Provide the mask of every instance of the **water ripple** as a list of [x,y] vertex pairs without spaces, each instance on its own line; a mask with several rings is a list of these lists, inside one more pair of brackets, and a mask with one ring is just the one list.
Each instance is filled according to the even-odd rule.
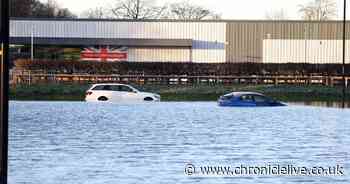
[[23,183],[30,184],[44,183],[48,184],[71,183],[104,183],[229,183],[350,183],[349,175],[338,177],[275,177],[271,176],[257,177],[223,178],[200,178],[186,177],[183,172],[186,163],[239,166],[241,164],[251,164],[256,165],[269,163],[276,164],[291,164],[301,166],[333,166],[337,164],[343,165],[346,170],[350,170],[349,154],[350,150],[350,110],[313,107],[294,106],[278,108],[218,108],[215,103],[168,103],[146,104],[108,104],[69,102],[10,102],[10,125],[9,180],[11,184]]

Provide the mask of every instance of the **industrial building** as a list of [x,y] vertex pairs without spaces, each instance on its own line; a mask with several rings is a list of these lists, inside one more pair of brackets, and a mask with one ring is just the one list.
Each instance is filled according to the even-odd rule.
[[[270,63],[342,63],[342,21],[270,21],[236,20],[204,21],[151,20],[136,21],[132,20],[104,20],[82,19],[10,19],[10,40],[13,45],[22,45],[29,49],[33,44],[33,58],[39,57],[40,49],[58,47],[55,51],[67,56],[76,55],[75,59],[86,60],[111,61],[118,62],[122,61],[137,62],[182,62],[205,63],[224,63],[231,62],[238,63],[247,62]],[[350,63],[350,42],[347,41],[346,63]],[[347,40],[350,40],[350,31],[347,31]],[[348,24],[347,30],[350,30],[350,25]]]

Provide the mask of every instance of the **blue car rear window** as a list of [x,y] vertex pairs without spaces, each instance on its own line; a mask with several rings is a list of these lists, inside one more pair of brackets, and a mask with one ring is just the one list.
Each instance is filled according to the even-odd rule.
[[231,95],[227,95],[220,97],[224,100],[229,100],[233,98],[235,96]]

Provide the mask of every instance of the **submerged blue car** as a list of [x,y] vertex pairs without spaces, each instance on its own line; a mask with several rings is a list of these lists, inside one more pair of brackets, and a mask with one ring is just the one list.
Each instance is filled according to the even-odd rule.
[[286,106],[286,105],[280,102],[274,100],[259,93],[251,92],[234,92],[220,97],[218,101],[219,106],[230,107],[269,107]]

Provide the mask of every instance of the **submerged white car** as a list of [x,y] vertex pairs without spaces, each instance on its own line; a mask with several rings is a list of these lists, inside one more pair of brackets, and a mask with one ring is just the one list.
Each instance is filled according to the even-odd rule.
[[88,102],[96,102],[100,101],[109,102],[141,102],[148,101],[146,102],[155,101],[160,101],[160,95],[152,93],[144,92],[142,92],[133,87],[129,85],[121,84],[94,84],[90,89],[86,91],[86,96],[85,100]]

